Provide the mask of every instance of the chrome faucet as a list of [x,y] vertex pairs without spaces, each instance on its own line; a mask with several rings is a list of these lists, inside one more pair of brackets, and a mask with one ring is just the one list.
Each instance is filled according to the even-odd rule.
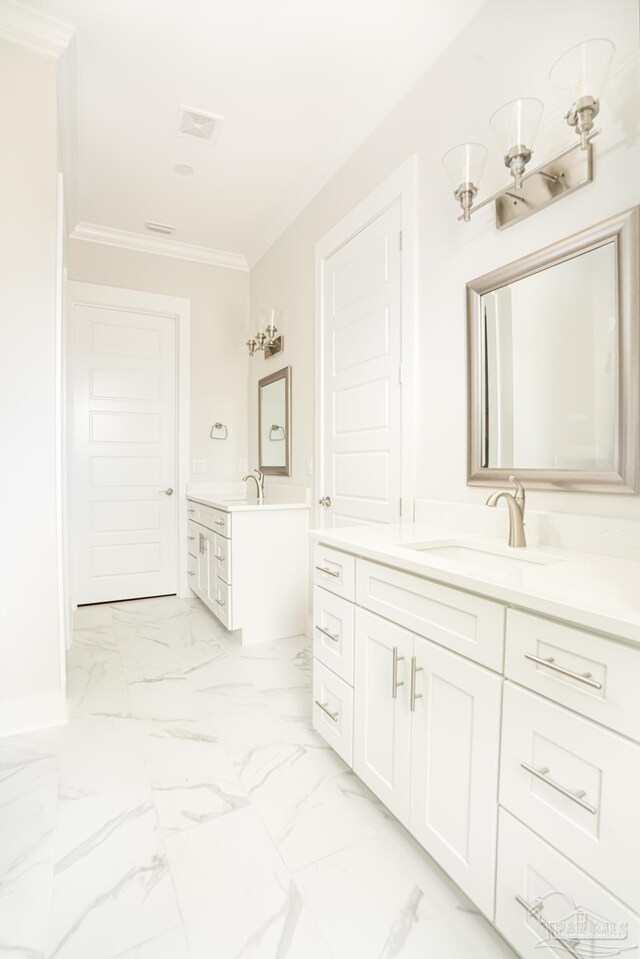
[[516,491],[515,496],[507,491],[496,491],[489,496],[486,505],[495,508],[500,499],[504,498],[507,505],[509,516],[509,533],[508,546],[513,547],[523,547],[527,546],[524,528],[525,496],[525,490],[521,483],[513,475],[508,478],[515,486]]
[[256,485],[257,497],[257,501],[260,506],[264,501],[264,473],[258,469],[256,469],[243,477],[243,481],[253,480]]

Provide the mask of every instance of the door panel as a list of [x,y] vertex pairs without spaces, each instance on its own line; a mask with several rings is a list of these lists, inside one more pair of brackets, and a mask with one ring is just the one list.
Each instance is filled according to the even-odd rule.
[[[407,824],[409,813],[410,751],[411,741],[411,714],[409,710],[409,672],[413,637],[404,630],[370,613],[356,608],[355,678],[354,683],[354,768],[356,773],[395,815],[402,823]],[[396,672],[396,695],[394,699],[394,647],[398,656]]]
[[414,652],[419,671],[416,678],[417,697],[412,726],[412,768],[410,830],[423,845],[488,917],[492,917],[494,900],[494,878],[497,820],[497,798],[502,678],[426,640],[414,637]]
[[328,258],[323,265],[322,314],[322,346],[323,432],[322,495],[330,497],[332,505],[322,511],[322,521],[329,526],[399,521],[401,488],[401,255],[400,251],[401,211],[399,200]]
[[112,289],[106,299],[100,287],[70,284],[70,332],[71,336],[70,391],[71,408],[70,457],[74,527],[73,544],[76,602],[82,604],[173,593],[177,591],[176,496],[165,495],[163,489],[176,487],[176,317],[127,307],[127,291],[123,291],[120,305],[114,306]]

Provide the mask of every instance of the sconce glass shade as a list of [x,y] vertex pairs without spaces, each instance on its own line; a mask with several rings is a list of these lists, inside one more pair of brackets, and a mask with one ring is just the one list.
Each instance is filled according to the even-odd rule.
[[468,143],[454,147],[445,154],[441,160],[454,189],[454,195],[459,202],[462,209],[465,222],[469,221],[474,198],[478,191],[478,187],[484,168],[488,153],[487,149],[481,144],[473,143]]
[[531,151],[538,130],[544,107],[540,100],[533,98],[525,98],[511,101],[505,104],[496,111],[490,119],[490,125],[502,151],[506,156],[514,147],[525,146]]
[[268,341],[270,343],[276,338],[282,326],[282,311],[273,307],[271,307],[266,310],[261,311],[264,315],[265,324],[264,331],[267,335]]
[[477,189],[482,176],[488,153],[487,149],[481,144],[475,143],[465,143],[457,146],[449,150],[441,159],[454,190],[473,188]]
[[509,169],[514,179],[516,187],[520,187],[526,166],[532,155],[532,148],[538,129],[544,106],[540,100],[533,98],[525,98],[511,101],[505,104],[494,113],[490,119],[490,125],[503,152],[505,164]]
[[567,106],[585,97],[600,98],[606,81],[615,52],[615,46],[612,41],[604,38],[595,38],[580,43],[563,54],[553,65],[549,74],[549,79],[563,105]]

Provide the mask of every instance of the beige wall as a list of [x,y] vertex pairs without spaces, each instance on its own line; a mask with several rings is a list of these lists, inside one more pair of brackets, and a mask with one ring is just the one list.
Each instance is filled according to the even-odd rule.
[[[70,240],[68,246],[68,277],[72,280],[183,297],[191,300],[191,397],[190,460],[206,460],[207,470],[204,474],[192,474],[191,479],[199,482],[230,481],[240,478],[239,460],[247,458],[247,438],[248,354],[245,344],[245,326],[248,309],[249,277],[245,272],[220,268],[174,258],[136,252],[84,241]],[[210,439],[211,424],[219,420],[228,425],[228,438],[225,442]]]
[[0,734],[62,720],[64,713],[58,579],[56,408],[56,294],[57,170],[55,61],[0,40],[0,126],[9,137],[0,153],[0,209],[3,215],[0,236],[0,411],[0,448],[3,466],[0,472],[0,566]]
[[[412,153],[418,157],[419,306],[418,317],[418,497],[482,504],[487,493],[466,486],[465,283],[471,279],[640,202],[640,106],[638,70],[638,8],[636,0],[562,0],[538,0],[533,8],[508,0],[490,0],[477,17],[258,262],[251,274],[251,313],[271,304],[285,310],[286,352],[277,363],[293,365],[293,483],[311,485],[313,479],[305,472],[306,457],[313,455],[314,299],[314,243]],[[486,196],[506,182],[507,175],[487,123],[492,112],[510,98],[538,95],[547,107],[535,153],[540,160],[573,143],[575,136],[567,127],[546,76],[554,60],[575,43],[595,35],[613,38],[618,50],[600,118],[603,132],[596,144],[596,180],[587,188],[504,232],[497,233],[488,207],[466,225],[456,222],[457,209],[440,160],[447,149],[466,140],[485,142],[491,151],[481,191]],[[530,502],[533,509],[640,517],[640,497],[547,493],[531,493]],[[277,361],[256,360],[251,367],[251,396],[257,379]],[[255,456],[255,408],[250,405],[251,456]]]

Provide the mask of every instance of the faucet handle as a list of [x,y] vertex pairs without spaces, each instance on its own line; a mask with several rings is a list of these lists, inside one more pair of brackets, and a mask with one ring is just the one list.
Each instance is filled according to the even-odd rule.
[[524,514],[526,495],[524,487],[514,475],[510,475],[509,480],[515,485],[516,491],[515,499],[521,509],[521,512]]

